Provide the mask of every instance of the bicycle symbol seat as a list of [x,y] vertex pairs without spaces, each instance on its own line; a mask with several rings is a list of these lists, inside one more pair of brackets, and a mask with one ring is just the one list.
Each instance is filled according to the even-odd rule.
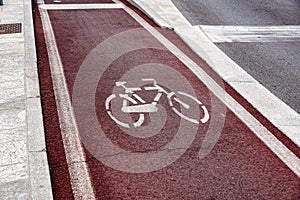
[[[166,95],[169,105],[176,114],[182,118],[192,123],[199,124],[199,119],[195,119],[184,114],[181,111],[183,108],[187,110],[192,109],[190,105],[181,100],[178,96],[181,95],[192,100],[198,105],[200,105],[203,111],[203,116],[200,120],[201,123],[206,123],[209,119],[209,114],[207,108],[198,99],[191,95],[184,92],[178,91],[176,93],[172,91],[170,92],[166,91],[165,89],[158,85],[156,80],[151,78],[142,79],[143,82],[151,82],[154,84],[151,86],[145,86],[144,90],[149,91],[156,91],[157,93],[152,102],[148,103],[135,92],[142,90],[142,88],[138,87],[127,87],[124,85],[128,82],[117,82],[115,83],[117,87],[121,87],[125,89],[124,94],[112,94],[107,97],[105,104],[106,110],[111,119],[119,125],[127,128],[134,127],[141,127],[145,119],[145,113],[151,113],[159,111],[157,105],[162,95]],[[111,107],[112,106],[111,101],[116,98],[120,98],[122,104],[121,111],[124,113],[137,113],[139,117],[137,121],[131,124],[123,122],[113,115]],[[180,105],[181,105],[181,109],[178,110],[175,106],[175,102]]]

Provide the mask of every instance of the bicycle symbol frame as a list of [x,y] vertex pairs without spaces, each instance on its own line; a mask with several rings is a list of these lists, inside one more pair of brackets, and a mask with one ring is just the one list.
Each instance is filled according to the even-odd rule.
[[[112,94],[106,98],[105,106],[107,113],[113,121],[114,121],[119,125],[128,128],[134,127],[135,128],[140,127],[144,123],[145,117],[145,113],[151,113],[159,111],[157,105],[162,95],[166,95],[168,100],[169,105],[176,114],[182,118],[192,123],[199,124],[199,120],[190,117],[185,115],[177,109],[174,105],[174,101],[180,104],[182,108],[189,109],[192,107],[186,103],[178,98],[178,94],[189,98],[201,106],[204,114],[200,120],[203,124],[207,122],[210,117],[208,111],[206,107],[203,103],[193,96],[184,92],[177,91],[177,95],[174,91],[168,92],[163,88],[159,85],[158,85],[156,80],[152,78],[148,78],[146,79],[142,79],[143,82],[152,82],[154,86],[145,86],[143,90],[150,91],[158,91],[152,102],[148,103],[142,98],[138,94],[134,93],[143,89],[139,87],[127,87],[124,85],[128,82],[117,82],[115,83],[117,87],[121,87],[125,89],[125,94]],[[135,113],[139,114],[138,120],[131,125],[128,123],[123,122],[118,119],[113,115],[111,107],[111,101],[118,97],[124,100],[123,101],[121,111],[124,113]]]

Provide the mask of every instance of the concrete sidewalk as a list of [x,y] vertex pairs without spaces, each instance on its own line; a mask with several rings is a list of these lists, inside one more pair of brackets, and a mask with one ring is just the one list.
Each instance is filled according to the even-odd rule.
[[53,199],[52,194],[44,134],[43,122],[40,97],[35,44],[34,37],[31,0],[4,0],[4,5],[0,7],[0,159],[0,199]]

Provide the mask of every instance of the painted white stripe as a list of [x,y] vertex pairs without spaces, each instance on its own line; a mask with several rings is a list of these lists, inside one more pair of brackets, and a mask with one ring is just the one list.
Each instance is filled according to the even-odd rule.
[[[87,199],[91,200],[95,199],[94,191],[93,191],[88,170],[86,164],[86,160],[84,152],[82,148],[76,123],[74,115],[71,104],[70,98],[67,87],[62,64],[58,51],[50,20],[47,11],[43,9],[39,9],[43,26],[46,43],[50,64],[52,78],[59,119],[61,128],[61,132],[68,166],[74,198],[77,200]],[[39,5],[43,5],[45,1],[41,0],[37,0]]]
[[221,87],[204,71],[199,66],[168,40],[161,34],[150,25],[143,19],[129,8],[125,5],[125,10],[158,40],[191,70],[208,88],[211,91],[230,109],[241,119],[258,138],[264,142],[266,146],[286,164],[299,178],[300,176],[300,159],[284,145],[255,118],[237,102]]
[[211,41],[215,43],[230,42],[295,42],[300,41],[300,26],[220,26],[202,25],[197,26],[204,32]]
[[47,10],[74,10],[81,9],[79,10],[86,9],[121,9],[124,7],[123,4],[117,3],[118,4],[112,3],[108,4],[42,4],[41,3],[40,8]]
[[[170,24],[168,28],[172,28],[187,45],[213,69],[216,73],[242,96],[265,117],[297,145],[300,147],[300,114],[295,111],[260,84],[251,76],[231,59],[215,45],[211,41],[200,28],[194,27],[189,23],[175,6],[171,0],[166,0],[162,1],[156,0],[150,1],[142,0],[131,0],[135,6],[136,5],[142,8],[140,9],[155,19],[158,14],[161,20],[154,19],[161,27],[165,27],[167,23],[161,23],[161,21],[166,21]],[[154,3],[152,2],[155,1],[156,7],[161,8],[166,12],[161,14],[152,8]]]
[[[145,101],[141,98],[141,97],[136,94],[133,94],[134,97],[139,101],[144,104],[147,102]],[[155,99],[154,100],[155,102]]]

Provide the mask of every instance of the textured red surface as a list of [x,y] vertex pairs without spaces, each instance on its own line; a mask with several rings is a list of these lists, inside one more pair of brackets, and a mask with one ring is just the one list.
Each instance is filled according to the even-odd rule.
[[64,148],[61,135],[54,94],[50,69],[43,30],[36,2],[35,1],[33,5],[34,13],[35,31],[37,52],[38,66],[38,71],[39,75],[42,104],[44,123],[46,142],[47,151],[52,185],[54,197],[56,199],[73,199],[73,197],[67,163],[66,160]]
[[[86,150],[87,162],[95,192],[98,199],[300,199],[300,181],[233,113],[228,109],[226,113],[226,120],[220,139],[210,154],[201,161],[197,156],[207,125],[200,130],[191,146],[177,161],[162,169],[154,172],[138,174],[134,174],[118,171],[104,165],[96,159]],[[141,27],[127,14],[121,10],[92,10],[88,11],[51,11],[50,15],[63,65],[70,94],[71,94],[76,76],[81,64],[92,49],[109,37],[120,32]],[[190,81],[198,96],[205,104],[209,105],[209,96],[206,88],[175,56],[170,53],[152,49],[129,52],[115,60],[105,74],[104,78],[100,80],[96,95],[96,109],[100,123],[106,123],[107,128],[113,125],[103,109],[103,101],[102,94],[109,94],[113,83],[129,69],[140,64],[150,62],[162,63],[172,67],[182,74]],[[42,85],[42,94],[47,132],[47,141],[50,163],[55,166],[62,162],[63,168],[56,167],[51,174],[57,199],[68,199],[73,197],[58,196],[70,194],[70,187],[61,187],[65,182],[61,176],[67,176],[61,139],[57,134],[59,130],[50,76],[44,46],[39,43],[39,57],[44,59],[39,62],[39,66],[47,66],[45,71],[40,69],[40,73]],[[133,138],[127,137],[119,130],[115,129],[110,138],[117,144],[125,148],[139,150],[139,151],[151,148],[151,144],[160,145],[170,140],[173,136],[171,131],[150,142],[136,139],[132,145]],[[179,40],[172,31],[163,31],[164,35],[176,44],[212,76],[217,80],[217,76]],[[226,89],[248,109],[264,122],[263,118],[246,102],[227,85]],[[176,123],[167,130],[176,129]],[[218,100],[217,104],[222,104]]]
[[249,102],[240,95],[230,86],[226,83],[222,81],[220,81],[220,77],[205,63],[189,48],[185,45],[183,41],[173,32],[168,32],[168,34],[163,34],[167,32],[165,31],[161,31],[162,34],[167,38],[173,42],[178,47],[187,55],[193,60],[208,74],[220,85],[225,87],[226,92],[229,94],[241,105],[250,113],[263,125],[279,140],[286,146],[296,155],[300,158],[300,148],[293,142],[287,137],[277,128],[254,108]]

